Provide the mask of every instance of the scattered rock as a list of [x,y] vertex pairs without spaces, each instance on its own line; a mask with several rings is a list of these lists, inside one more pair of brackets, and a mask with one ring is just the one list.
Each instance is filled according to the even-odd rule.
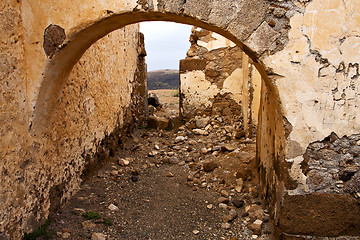
[[173,146],[172,149],[177,150],[181,150],[181,146],[175,145],[177,146]]
[[[140,188],[147,177],[147,170],[153,167],[168,167],[167,171],[162,171],[160,176],[168,182],[178,183],[170,178],[181,176],[175,169],[181,167],[174,165],[161,165],[162,162],[184,165],[180,168],[190,172],[186,184],[194,191],[204,188],[222,194],[216,202],[205,202],[201,211],[222,215],[218,216],[217,224],[221,223],[221,228],[226,230],[231,228],[245,227],[248,232],[247,239],[253,233],[245,226],[252,225],[254,234],[259,234],[257,230],[265,232],[266,214],[255,204],[245,209],[244,204],[256,201],[252,195],[258,190],[253,187],[251,182],[247,181],[245,186],[243,179],[247,179],[236,172],[238,166],[229,169],[235,157],[251,168],[250,164],[244,162],[247,158],[242,158],[239,150],[246,152],[247,147],[234,138],[241,125],[223,126],[234,124],[225,117],[222,124],[213,117],[203,118],[197,118],[191,122],[194,126],[193,135],[188,127],[180,127],[175,136],[168,132],[162,131],[150,131],[141,129],[143,135],[139,135],[139,142],[126,148],[130,153],[123,156],[132,156],[132,158],[122,158],[118,160],[119,166],[112,166],[106,172],[117,177],[111,179],[122,188]],[[106,224],[102,224],[103,219],[89,220],[82,223],[86,237],[82,234],[75,237],[98,239],[90,235],[94,231],[98,232],[102,231]],[[194,234],[193,238],[202,236],[203,232],[209,231],[201,224],[193,226],[199,229],[187,231],[186,234]],[[107,206],[110,211],[116,211],[120,208],[113,204],[107,203],[105,198],[99,201],[100,209]],[[131,176],[133,168],[143,172],[141,185],[130,183],[139,181],[138,174]],[[74,209],[73,214],[80,215],[86,211],[82,209]],[[89,195],[88,200],[98,197],[96,191],[94,195]],[[125,227],[122,222],[116,221],[120,229]],[[143,149],[134,148],[135,144],[140,145]],[[106,173],[101,181],[108,180]],[[245,217],[235,221],[238,216]],[[95,236],[107,238],[105,235]],[[250,193],[246,190],[253,188]],[[147,158],[146,154],[154,158]],[[112,180],[108,184],[115,184]],[[225,232],[233,233],[230,231],[221,230]],[[207,133],[210,137],[204,137]],[[231,221],[235,222],[232,227]],[[239,147],[238,151],[234,146]],[[260,224],[264,225],[263,230]],[[219,155],[214,156],[209,153]],[[115,217],[114,212],[111,217]],[[146,199],[145,202],[151,201]]]
[[264,218],[264,213],[265,215],[264,211],[261,206],[254,204],[250,206],[247,206],[245,210],[249,215],[250,218],[254,220],[259,219],[259,220],[263,220]]
[[181,136],[177,136],[175,139],[175,143],[179,143],[184,141],[187,140],[187,137]]
[[173,152],[167,152],[166,155],[170,156],[174,156],[176,154]]
[[211,152],[211,148],[202,148],[201,151],[202,154],[206,154],[210,152]]
[[236,191],[240,193],[242,191],[243,185],[243,179],[242,178],[238,178],[237,180],[236,178],[236,182],[237,186],[235,188]]
[[198,230],[193,230],[193,234],[197,235],[198,234],[201,232]]
[[242,130],[237,130],[235,133],[235,138],[239,139],[245,137],[245,132]]
[[96,226],[96,224],[91,220],[87,220],[83,222],[82,223],[82,227],[85,229],[91,228],[95,228]]
[[159,152],[154,150],[154,151],[149,152],[148,155],[149,157],[153,157],[157,155]]
[[283,17],[286,13],[286,10],[282,8],[275,8],[273,11],[273,15],[278,18],[279,18]]
[[233,217],[235,219],[238,215],[237,211],[234,209],[232,209],[229,211],[229,215]]
[[229,222],[235,219],[235,217],[231,215],[224,215],[222,218],[223,222]]
[[222,190],[220,193],[222,196],[228,198],[230,194],[225,190]]
[[252,230],[254,234],[258,234],[257,235],[261,234],[261,231],[263,222],[261,220],[257,220],[255,221],[251,224],[249,226],[250,230]]
[[220,146],[216,146],[214,147],[213,147],[212,151],[220,151],[221,149],[221,147]]
[[212,161],[208,162],[203,163],[203,168],[205,172],[210,172],[217,168],[218,166],[218,164],[216,162]]
[[209,122],[210,121],[209,117],[205,117],[207,118],[200,118],[196,120],[196,124],[195,124],[197,128],[202,129],[200,128],[205,128]]
[[114,170],[110,172],[110,175],[113,176],[118,176],[119,172],[120,171]]
[[162,105],[161,104],[161,103],[158,97],[155,93],[150,93],[148,97],[148,104],[154,106],[156,108]]
[[224,128],[227,133],[231,133],[235,130],[233,126],[225,126]]
[[229,198],[227,197],[228,198],[224,197],[220,197],[217,202],[220,203],[228,204],[229,202]]
[[206,130],[200,129],[193,129],[192,132],[196,135],[208,135],[208,132]]
[[122,166],[128,166],[130,164],[130,160],[132,159],[128,158],[124,158],[126,159],[122,158],[118,160],[118,164]]
[[170,158],[169,161],[170,164],[177,164],[181,161],[176,157],[174,156]]
[[116,211],[120,209],[116,206],[117,205],[112,204],[111,203],[108,207],[109,210],[112,211]]
[[71,233],[66,232],[62,234],[62,238],[64,239],[68,239],[71,235]]
[[235,150],[236,148],[235,147],[228,144],[221,146],[221,151],[226,152],[227,151],[231,152]]
[[229,209],[228,208],[228,205],[224,203],[219,203],[219,208],[225,210]]
[[357,193],[354,193],[355,198],[360,199],[360,192],[355,192]]
[[222,229],[230,229],[231,225],[230,223],[226,222],[224,223],[222,223],[221,226]]
[[235,207],[240,208],[243,206],[244,206],[244,200],[237,199],[233,199],[232,202]]
[[235,219],[238,215],[237,211],[234,209],[232,209],[230,210],[228,215],[224,215],[222,219],[224,223],[225,222],[229,222]]
[[91,240],[106,240],[106,235],[102,233],[93,233],[91,237]]
[[235,191],[240,193],[242,190],[242,186],[237,186],[233,189],[235,189]]
[[188,143],[190,144],[188,145],[196,145],[198,143],[194,140],[192,139],[191,140],[190,139]]
[[180,166],[183,166],[187,163],[185,161],[181,161],[178,163]]

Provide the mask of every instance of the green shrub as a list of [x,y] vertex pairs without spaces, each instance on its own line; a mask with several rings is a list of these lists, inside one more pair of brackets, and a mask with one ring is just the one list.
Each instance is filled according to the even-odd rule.
[[90,211],[88,212],[86,212],[81,215],[86,218],[88,220],[100,219],[101,217],[99,213]]
[[103,219],[103,223],[106,225],[111,226],[112,225],[112,221],[108,219]]
[[47,231],[48,226],[50,225],[51,220],[52,219],[48,218],[43,225],[38,228],[31,233],[29,233],[29,234],[25,232],[23,239],[24,240],[34,240],[41,236],[43,236],[47,239],[49,239],[50,238],[52,233]]

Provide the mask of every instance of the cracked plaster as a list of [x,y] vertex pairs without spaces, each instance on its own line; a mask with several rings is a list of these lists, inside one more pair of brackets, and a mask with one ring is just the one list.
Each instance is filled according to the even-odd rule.
[[[358,71],[358,67],[360,48],[360,40],[358,36],[360,29],[360,14],[359,1],[349,1],[345,2],[334,0],[319,0],[308,3],[302,13],[296,13],[290,20],[289,42],[284,50],[264,59],[264,63],[280,76],[276,81],[277,86],[283,106],[284,115],[294,127],[287,141],[296,141],[304,151],[309,143],[323,138],[331,133],[336,128],[341,136],[354,133],[360,126],[360,102],[359,98],[360,86]],[[298,166],[302,161],[302,155],[295,158],[286,160],[293,163],[291,170],[292,177],[302,183],[296,193],[300,193],[307,188]],[[293,149],[288,146],[287,155],[291,157]]]

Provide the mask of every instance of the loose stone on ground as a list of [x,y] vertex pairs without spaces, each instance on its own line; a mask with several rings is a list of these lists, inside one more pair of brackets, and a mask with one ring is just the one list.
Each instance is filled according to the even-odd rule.
[[[225,117],[195,117],[177,131],[170,132],[157,129],[151,130],[139,129],[128,139],[123,148],[118,150],[112,159],[98,174],[87,181],[81,189],[53,220],[50,229],[54,232],[64,235],[69,239],[192,239],[196,236],[200,239],[256,239],[267,239],[272,230],[268,216],[259,204],[255,164],[255,140],[234,137],[233,133],[242,129],[232,127],[242,125],[231,118],[232,123]],[[95,212],[100,216],[95,219],[86,220],[83,213]],[[66,234],[61,230],[65,228],[71,229]]]

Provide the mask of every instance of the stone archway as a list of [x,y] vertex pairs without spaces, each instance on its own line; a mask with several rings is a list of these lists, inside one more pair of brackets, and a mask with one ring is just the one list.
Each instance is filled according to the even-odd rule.
[[[245,3],[228,3],[224,5],[219,2],[217,6],[217,13],[210,13],[212,6],[199,10],[197,6],[202,4],[187,3],[183,4],[183,8],[179,8],[178,4],[170,3],[157,4],[163,7],[154,8],[152,4],[148,3],[139,4],[132,12],[118,13],[109,12],[107,16],[92,20],[82,26],[72,29],[59,49],[53,49],[45,67],[33,115],[32,128],[35,129],[45,126],[54,110],[55,106],[63,85],[66,80],[68,75],[72,68],[86,50],[95,42],[109,33],[115,30],[127,25],[144,21],[169,21],[198,26],[218,33],[229,39],[238,45],[253,60],[254,64],[262,75],[264,82],[270,91],[274,91],[273,86],[267,76],[266,71],[262,64],[258,61],[258,57],[264,52],[269,45],[279,37],[279,33],[270,28],[265,20],[270,5],[264,1],[260,1],[255,4],[249,1],[245,1]],[[255,47],[255,52],[243,43],[247,42]],[[265,39],[260,39],[260,34],[266,34],[270,41]],[[219,15],[223,11],[231,11],[231,15]],[[261,47],[257,46],[258,42],[263,40]],[[236,6],[239,10],[233,10]],[[275,93],[273,97],[277,97]]]
[[[266,1],[259,1],[255,3],[249,0],[240,2],[226,1],[215,1],[212,5],[193,1],[185,1],[180,3],[171,1],[159,1],[156,6],[151,2],[141,1],[132,11],[115,13],[108,10],[105,16],[92,19],[82,25],[72,29],[60,47],[47,54],[49,56],[43,74],[33,114],[31,125],[32,134],[39,135],[52,123],[52,118],[57,106],[62,89],[73,67],[92,44],[109,33],[124,26],[145,21],[169,21],[197,26],[217,33],[229,39],[239,46],[252,60],[254,65],[262,76],[263,81],[262,100],[259,125],[259,134],[257,146],[258,150],[258,156],[259,172],[261,176],[261,188],[268,204],[272,206],[273,216],[277,218],[281,202],[276,196],[282,191],[284,182],[291,180],[287,172],[287,168],[283,162],[284,136],[284,130],[280,102],[276,89],[269,78],[265,66],[258,60],[264,52],[277,51],[283,46],[272,47],[284,34],[273,29],[266,20],[271,5]],[[274,164],[279,166],[275,173],[272,169]],[[282,177],[278,180],[277,174]]]

